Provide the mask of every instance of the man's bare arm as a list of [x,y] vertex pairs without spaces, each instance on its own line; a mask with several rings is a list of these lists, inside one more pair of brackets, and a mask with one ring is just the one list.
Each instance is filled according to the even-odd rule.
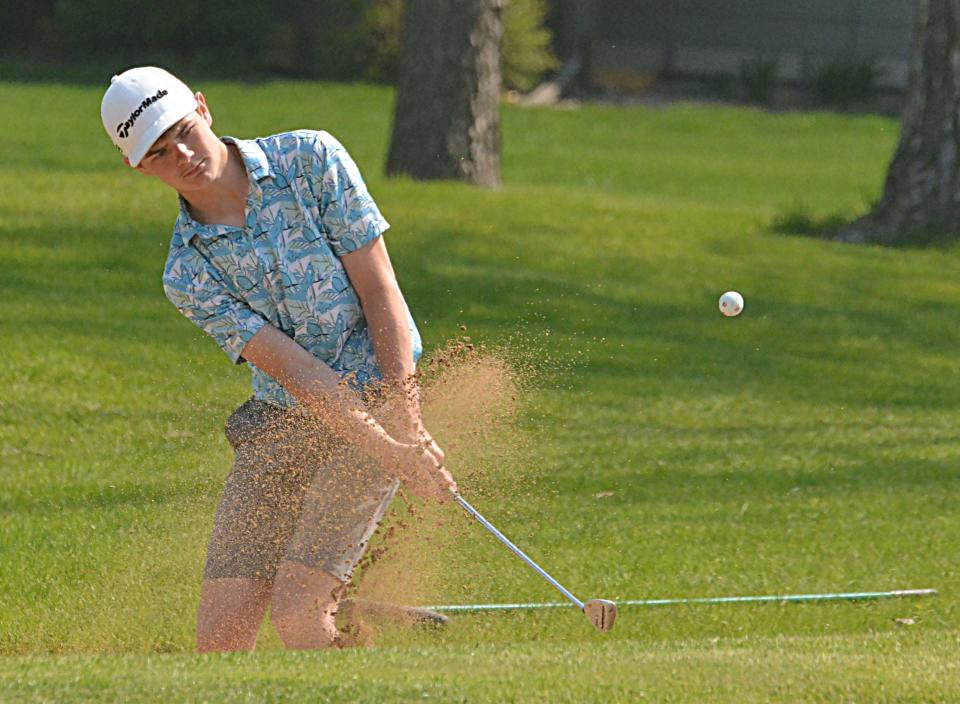
[[411,352],[411,338],[405,303],[399,289],[383,238],[379,237],[367,245],[343,256],[341,260],[360,299],[367,320],[390,407],[389,419],[397,428],[398,438],[406,442],[416,442],[425,446],[442,466],[445,458],[444,453],[423,425],[420,408],[418,385],[414,376],[414,364]]
[[[405,303],[398,287],[394,271],[383,238],[379,237],[365,246],[340,258],[359,297],[371,334],[377,360],[388,396],[398,408],[395,419],[402,431],[398,438],[410,442],[422,441],[425,433],[421,420],[418,390],[414,374],[415,369],[411,351],[411,337]],[[441,462],[443,454],[434,445]]]
[[378,422],[363,409],[355,393],[345,386],[334,371],[272,325],[264,325],[244,347],[243,357],[276,380],[301,403],[306,410],[326,423],[337,433],[378,461],[388,471],[412,483],[412,488],[416,493],[444,500],[449,497],[447,488],[456,488],[447,472],[442,469],[434,456],[415,444],[399,442],[390,436]]

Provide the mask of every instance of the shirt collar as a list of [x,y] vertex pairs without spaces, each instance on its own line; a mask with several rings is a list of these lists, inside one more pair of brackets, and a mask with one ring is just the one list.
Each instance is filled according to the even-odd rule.
[[221,139],[224,143],[233,144],[238,148],[244,160],[245,167],[252,182],[256,183],[269,176],[273,177],[274,173],[266,154],[260,145],[256,140],[243,140],[224,135]]
[[[250,193],[247,200],[248,208],[258,206],[262,201],[262,190],[260,184],[264,179],[274,177],[274,172],[265,152],[256,140],[244,140],[222,135],[221,141],[228,144],[234,144],[240,153],[250,182]],[[186,245],[194,234],[204,239],[209,239],[223,234],[232,228],[222,225],[206,225],[198,222],[190,216],[185,200],[178,194],[179,212],[174,228],[173,243],[178,246]]]

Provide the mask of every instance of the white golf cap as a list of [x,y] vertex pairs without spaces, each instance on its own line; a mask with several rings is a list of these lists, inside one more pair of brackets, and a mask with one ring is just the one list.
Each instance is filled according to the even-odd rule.
[[197,109],[198,103],[193,93],[184,83],[165,70],[155,67],[136,67],[114,76],[102,100],[101,115],[104,127],[113,142],[127,158],[132,166],[136,166],[158,138],[171,126]]

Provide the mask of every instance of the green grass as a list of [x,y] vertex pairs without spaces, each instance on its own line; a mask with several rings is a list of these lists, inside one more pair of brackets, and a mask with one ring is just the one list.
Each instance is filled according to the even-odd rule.
[[892,634],[864,636],[673,641],[653,647],[643,640],[624,639],[590,646],[572,641],[554,643],[476,644],[466,648],[402,648],[361,652],[307,653],[204,657],[176,656],[61,658],[52,672],[49,659],[13,659],[2,669],[19,680],[7,689],[10,695],[57,701],[72,699],[142,701],[347,701],[351,702],[416,701],[468,702],[545,701],[578,704],[582,702],[793,701],[818,702],[859,701],[933,701],[932,692],[953,693],[943,700],[953,700],[958,689],[932,686],[931,682],[957,682],[956,636],[939,631],[919,640]]
[[[955,352],[960,342],[960,256],[955,248],[884,251],[774,233],[776,216],[800,201],[811,220],[858,211],[877,194],[898,129],[890,119],[685,106],[651,109],[586,106],[572,113],[504,108],[504,186],[496,191],[382,178],[392,95],[383,88],[295,83],[246,86],[216,82],[204,88],[220,133],[247,136],[303,127],[328,128],[350,148],[393,227],[388,239],[401,282],[429,348],[439,346],[465,324],[474,340],[509,346],[537,372],[519,423],[529,442],[507,465],[483,475],[449,452],[478,508],[578,594],[618,599],[936,587],[937,599],[850,604],[669,607],[623,610],[615,632],[597,635],[574,611],[461,617],[443,634],[386,633],[376,648],[337,653],[283,654],[269,631],[255,656],[194,657],[192,625],[207,532],[230,456],[221,421],[247,394],[248,377],[167,304],[158,285],[176,202],[162,186],[123,168],[98,123],[99,88],[0,83],[0,299],[3,303],[0,415],[0,663],[0,700],[261,701],[270,699],[532,701],[947,701],[960,699],[956,547],[960,542],[960,374]],[[447,545],[425,561],[445,571],[429,596],[451,602],[553,600],[551,590],[479,529],[449,509]],[[729,321],[715,310],[718,294],[733,287],[745,294],[745,313]]]

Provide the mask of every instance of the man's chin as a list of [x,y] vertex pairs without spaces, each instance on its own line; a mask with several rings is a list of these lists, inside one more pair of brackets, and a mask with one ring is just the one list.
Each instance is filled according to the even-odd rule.
[[214,179],[210,178],[205,171],[192,177],[178,179],[175,186],[176,190],[182,193],[192,192],[196,192],[204,190],[210,186]]

